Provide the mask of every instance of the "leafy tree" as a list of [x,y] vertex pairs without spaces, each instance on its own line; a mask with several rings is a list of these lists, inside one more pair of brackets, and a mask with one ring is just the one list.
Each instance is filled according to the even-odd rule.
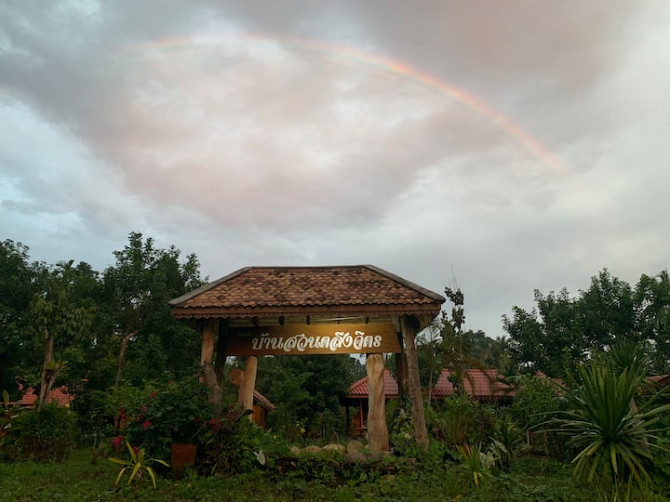
[[200,286],[199,263],[195,254],[187,256],[185,262],[180,260],[181,253],[173,246],[168,249],[157,249],[152,238],[144,239],[141,233],[134,232],[129,235],[129,242],[122,250],[114,252],[117,264],[106,269],[103,276],[106,304],[112,323],[111,335],[118,343],[118,353],[115,386],[120,383],[124,368],[128,362],[129,379],[138,383],[148,378],[156,377],[165,370],[180,375],[190,373],[197,363],[200,340],[189,329],[172,318],[167,302],[172,299]]
[[640,339],[649,341],[653,347],[651,369],[658,373],[666,373],[670,371],[670,277],[666,269],[655,277],[642,275],[635,288],[633,293],[636,327]]
[[89,270],[85,267],[76,268],[71,261],[59,263],[54,268],[43,268],[41,272],[43,287],[41,291],[35,294],[30,304],[31,330],[43,343],[42,350],[34,352],[43,354],[40,379],[38,409],[42,408],[48,394],[61,374],[67,366],[69,360],[81,360],[84,356],[83,351],[79,350],[84,343],[91,327],[93,306],[87,307],[77,296],[77,290]]
[[596,352],[606,350],[618,342],[626,340],[653,348],[654,370],[665,372],[670,366],[670,282],[666,271],[653,278],[643,275],[634,290],[624,281],[612,276],[606,269],[592,278],[590,287],[573,298],[565,288],[558,293],[551,292],[545,295],[535,290],[535,307],[529,311],[513,306],[511,317],[503,316],[503,325],[510,337],[507,341],[510,357],[519,368],[530,371],[539,370],[553,377],[564,377],[574,371],[580,362],[587,360]]
[[0,241],[0,389],[9,391],[12,399],[18,398],[18,390],[16,378],[21,376],[23,372],[23,366],[27,353],[27,348],[22,337],[28,323],[27,317],[31,299],[37,290],[35,271],[29,262],[28,247],[10,240]]
[[497,368],[506,361],[503,340],[494,340],[487,337],[483,331],[464,330],[465,317],[464,306],[464,295],[460,289],[447,287],[444,292],[453,305],[450,313],[445,311],[417,338],[417,355],[419,359],[420,375],[422,385],[429,390],[429,404],[432,390],[443,369],[449,369],[453,376],[456,387],[463,388],[464,370],[472,368],[481,368],[487,366]]
[[341,398],[345,396],[351,383],[360,377],[363,370],[360,361],[346,355],[308,355],[259,358],[257,388],[277,406],[277,410],[269,416],[270,421],[290,439],[295,440],[301,427],[318,437],[331,432],[341,432],[344,424],[340,403]]

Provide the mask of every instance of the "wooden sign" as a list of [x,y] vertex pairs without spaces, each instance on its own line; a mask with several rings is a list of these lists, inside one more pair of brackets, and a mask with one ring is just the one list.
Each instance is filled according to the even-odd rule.
[[398,353],[402,351],[394,323],[370,323],[368,324],[340,324],[292,325],[251,328],[229,328],[226,340],[226,354],[234,356],[265,355],[333,354],[354,353]]

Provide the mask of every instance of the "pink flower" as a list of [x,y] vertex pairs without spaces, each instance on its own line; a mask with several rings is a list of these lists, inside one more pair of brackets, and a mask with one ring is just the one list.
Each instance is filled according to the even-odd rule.
[[151,399],[155,398],[157,395],[157,391],[155,391],[151,393],[150,398]]
[[123,440],[123,436],[116,436],[118,437],[114,437],[112,441],[112,445],[114,448],[118,448],[121,444]]
[[152,426],[152,422],[148,420],[147,420],[142,423],[142,426],[144,430],[145,430]]

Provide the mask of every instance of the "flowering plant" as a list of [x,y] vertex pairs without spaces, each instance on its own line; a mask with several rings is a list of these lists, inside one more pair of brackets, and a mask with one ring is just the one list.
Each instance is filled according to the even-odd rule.
[[124,438],[128,438],[132,443],[148,449],[158,456],[167,457],[171,443],[197,443],[199,434],[204,431],[206,423],[213,414],[212,406],[206,401],[206,388],[194,377],[175,381],[169,381],[159,385],[148,386],[140,393],[128,392],[123,400],[118,400],[116,436],[111,443],[116,452]]

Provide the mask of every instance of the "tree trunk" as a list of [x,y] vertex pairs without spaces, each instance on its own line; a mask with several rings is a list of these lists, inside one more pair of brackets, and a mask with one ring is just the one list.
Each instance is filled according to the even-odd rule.
[[389,450],[389,440],[385,414],[384,364],[383,354],[368,354],[366,358],[366,367],[367,371],[369,392],[368,397],[368,414],[367,421],[368,439],[370,447],[372,451],[381,452]]
[[[53,369],[49,367],[52,366],[54,343],[54,339],[49,330],[45,328],[44,330],[45,348],[40,384],[40,393],[37,407],[38,411],[42,409],[44,403],[48,395],[50,388],[53,384]],[[48,385],[50,381],[52,385]]]
[[133,331],[124,335],[122,339],[118,359],[117,366],[117,370],[114,387],[117,390],[120,383],[122,372],[125,361],[125,357],[126,353],[129,343],[130,339],[137,334],[137,331]]
[[407,316],[403,315],[401,321],[407,364],[408,388],[412,405],[412,421],[414,426],[415,438],[418,445],[425,449],[428,449],[428,439],[423,402],[422,398],[418,362],[415,343],[415,329],[413,320]]

